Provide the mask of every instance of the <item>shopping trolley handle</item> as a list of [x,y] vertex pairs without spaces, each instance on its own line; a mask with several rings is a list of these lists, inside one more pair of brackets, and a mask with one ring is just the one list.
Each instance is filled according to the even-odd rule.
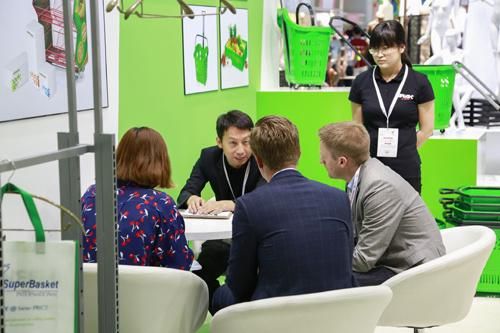
[[457,73],[459,74],[475,88],[498,112],[500,109],[500,102],[494,92],[477,76],[467,67],[462,63],[458,61],[453,61],[452,65]]
[[340,37],[342,41],[352,49],[360,58],[364,60],[365,63],[371,68],[373,68],[373,64],[354,46],[344,37],[342,33],[340,33],[334,25],[333,22],[335,20],[341,20],[350,24],[355,27],[356,27],[361,31],[363,35],[369,39],[370,39],[370,35],[363,30],[358,24],[343,17],[339,16],[332,16],[330,20],[329,24],[333,31]]
[[315,15],[313,7],[310,4],[302,2],[298,4],[296,8],[296,24],[299,24],[299,15],[301,7],[304,6],[308,9],[310,15],[311,25],[314,26],[315,26]]
[[370,39],[370,35],[365,31],[361,28],[361,26],[354,22],[344,17],[340,16],[332,16],[329,24],[333,29],[333,21],[336,20],[340,20],[345,22],[353,26],[353,27],[357,27],[366,38]]

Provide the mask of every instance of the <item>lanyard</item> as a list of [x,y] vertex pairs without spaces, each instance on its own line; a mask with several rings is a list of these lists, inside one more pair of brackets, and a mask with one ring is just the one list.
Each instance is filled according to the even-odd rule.
[[[224,153],[222,153],[223,168],[224,170],[225,176],[234,200],[236,200],[236,197],[233,190],[230,179],[229,178],[226,166],[225,161]],[[249,160],[248,160],[243,181],[242,190],[242,194],[240,195],[244,195],[245,193],[246,184],[248,179],[250,168],[251,161]]]
[[394,108],[398,98],[406,81],[408,74],[408,67],[405,63],[405,70],[403,78],[394,96],[389,108],[389,111],[386,110],[384,102],[381,96],[380,91],[375,79],[375,69],[373,70],[372,75],[373,84],[374,84],[377,96],[378,101],[381,109],[387,120],[387,128],[389,128],[389,118]]

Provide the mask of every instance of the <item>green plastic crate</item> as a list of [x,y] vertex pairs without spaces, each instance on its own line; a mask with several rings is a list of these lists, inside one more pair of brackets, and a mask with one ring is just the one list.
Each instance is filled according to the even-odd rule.
[[500,212],[494,212],[474,211],[470,211],[461,209],[457,207],[453,206],[454,207],[450,207],[452,218],[465,221],[470,220],[484,222],[493,222],[498,221],[500,224]]
[[497,240],[495,246],[491,255],[484,269],[479,282],[477,289],[478,292],[496,293],[500,294],[500,225],[497,227],[489,226],[495,231]]
[[464,186],[456,189],[442,188],[439,191],[439,193],[444,195],[455,194],[459,195],[457,199],[463,202],[470,204],[500,204],[500,187],[484,187]]
[[432,86],[435,97],[435,121],[434,128],[441,130],[448,128],[451,115],[452,101],[455,79],[455,71],[452,65],[413,65],[413,69],[416,71],[426,75]]
[[455,205],[456,207],[466,211],[490,212],[495,212],[500,214],[500,204],[473,204],[465,202],[460,199],[456,199],[458,200],[455,200]]
[[278,23],[283,37],[284,45],[285,71],[285,76],[288,83],[299,85],[307,85],[322,86],[324,82],[326,73],[330,40],[333,31],[330,27],[308,26],[301,26],[293,22],[285,8],[282,8],[278,10]]
[[[486,226],[490,228],[495,231],[496,237],[496,242],[492,252],[486,264],[480,277],[476,291],[479,292],[500,294],[500,223],[485,223],[481,221],[456,220],[452,222],[455,226],[478,225]],[[451,223],[451,220],[446,222]]]

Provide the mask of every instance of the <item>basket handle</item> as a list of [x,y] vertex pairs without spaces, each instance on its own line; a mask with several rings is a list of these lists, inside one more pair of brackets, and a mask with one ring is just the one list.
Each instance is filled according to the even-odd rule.
[[311,19],[311,25],[314,26],[315,24],[314,18],[315,16],[314,10],[312,6],[310,4],[301,2],[303,3],[298,4],[297,8],[296,9],[296,23],[299,24],[299,17],[300,9],[303,5],[304,6],[308,8]]
[[451,210],[445,210],[447,211],[443,211],[442,215],[445,220],[447,221],[454,220],[453,214]]
[[439,194],[444,195],[456,194],[457,193],[455,189],[447,188],[443,188],[439,189]]
[[201,37],[202,39],[202,47],[205,47],[205,40],[208,46],[208,39],[206,37],[199,34],[198,33],[195,37],[195,45],[197,44],[196,41],[198,37]]
[[443,207],[445,209],[449,209],[450,205],[452,205],[455,201],[454,199],[450,198],[441,198],[440,197],[439,202]]

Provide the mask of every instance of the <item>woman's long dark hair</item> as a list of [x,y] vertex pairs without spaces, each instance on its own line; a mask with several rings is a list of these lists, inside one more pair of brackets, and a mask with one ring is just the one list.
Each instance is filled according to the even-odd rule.
[[[406,45],[405,36],[405,32],[403,27],[398,21],[394,20],[388,20],[380,23],[375,26],[370,37],[370,48],[374,48],[377,49],[385,46],[389,47]],[[412,65],[406,53],[406,47],[404,51],[401,56],[403,65],[404,63],[411,67]]]

